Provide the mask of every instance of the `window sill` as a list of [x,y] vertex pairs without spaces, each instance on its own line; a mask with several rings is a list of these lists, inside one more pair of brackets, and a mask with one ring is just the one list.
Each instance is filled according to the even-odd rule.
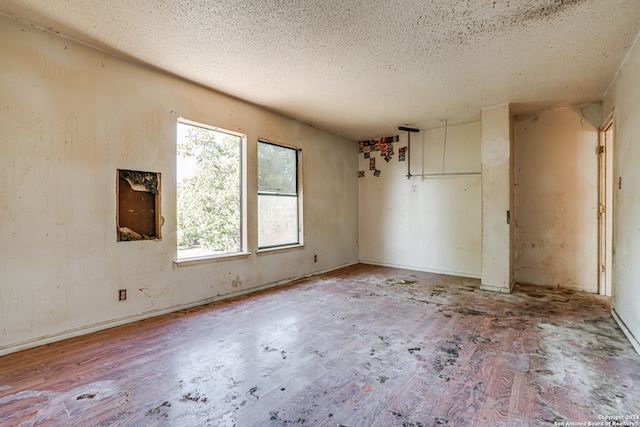
[[298,250],[302,249],[306,247],[306,245],[302,244],[295,244],[297,245],[293,245],[278,247],[262,249],[257,250],[256,253],[258,255],[264,255],[273,254],[291,251],[294,250]]
[[196,265],[219,262],[235,260],[240,259],[244,259],[248,258],[251,254],[251,252],[238,252],[238,253],[218,255],[212,255],[199,257],[187,258],[182,259],[174,261],[174,264],[178,267],[186,267]]

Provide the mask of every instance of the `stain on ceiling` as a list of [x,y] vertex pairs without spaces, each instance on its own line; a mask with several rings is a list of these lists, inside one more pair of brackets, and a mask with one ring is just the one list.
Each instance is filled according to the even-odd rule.
[[640,29],[640,0],[329,0],[307,1],[281,0],[113,0],[2,0],[0,12],[34,24],[101,49],[162,70],[356,141],[395,134],[400,124],[425,129],[480,119],[480,108],[511,102],[522,113],[539,109],[601,100]]

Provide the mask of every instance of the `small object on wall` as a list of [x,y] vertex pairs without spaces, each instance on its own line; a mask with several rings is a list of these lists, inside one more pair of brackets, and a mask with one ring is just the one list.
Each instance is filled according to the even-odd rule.
[[398,135],[394,135],[396,136],[384,137],[379,140],[381,144],[388,144],[399,141],[399,137]]
[[[359,142],[359,153],[363,153],[364,158],[369,160],[369,169],[374,171],[374,176],[379,177],[381,171],[376,169],[375,158],[371,157],[371,152],[380,151],[380,157],[384,159],[387,163],[391,160],[394,154],[393,143],[399,141],[399,136],[395,136],[385,137],[378,139],[362,141]],[[359,177],[363,177],[362,176],[359,172]]]
[[364,171],[359,171],[358,174],[359,178],[361,178],[365,177],[365,171],[363,170]]
[[406,151],[407,147],[403,147],[399,149],[399,156],[398,160],[401,161],[405,161],[406,159]]
[[116,208],[117,241],[157,240],[161,239],[161,219],[159,210],[160,204],[160,173],[129,170],[117,169],[116,201],[117,209]]
[[382,149],[381,155],[385,160],[385,161],[389,162],[394,154],[393,144],[392,143],[388,143],[381,146],[381,151]]
[[385,137],[378,139],[368,140],[359,142],[359,153],[364,153],[374,151],[387,151],[390,145],[394,142],[399,142],[399,135],[395,135],[397,136]]

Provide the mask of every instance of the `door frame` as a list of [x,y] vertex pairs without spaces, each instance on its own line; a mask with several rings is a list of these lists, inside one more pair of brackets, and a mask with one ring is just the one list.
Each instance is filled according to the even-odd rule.
[[612,296],[613,238],[613,164],[614,126],[614,112],[612,111],[604,122],[599,131],[598,156],[598,258],[598,291],[600,295]]

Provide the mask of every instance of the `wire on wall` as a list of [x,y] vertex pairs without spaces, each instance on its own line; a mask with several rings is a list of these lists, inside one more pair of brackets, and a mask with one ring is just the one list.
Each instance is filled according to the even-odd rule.
[[444,175],[445,171],[445,162],[446,150],[447,138],[448,124],[448,120],[445,120],[445,125],[444,138],[443,147],[442,166],[442,172]]

